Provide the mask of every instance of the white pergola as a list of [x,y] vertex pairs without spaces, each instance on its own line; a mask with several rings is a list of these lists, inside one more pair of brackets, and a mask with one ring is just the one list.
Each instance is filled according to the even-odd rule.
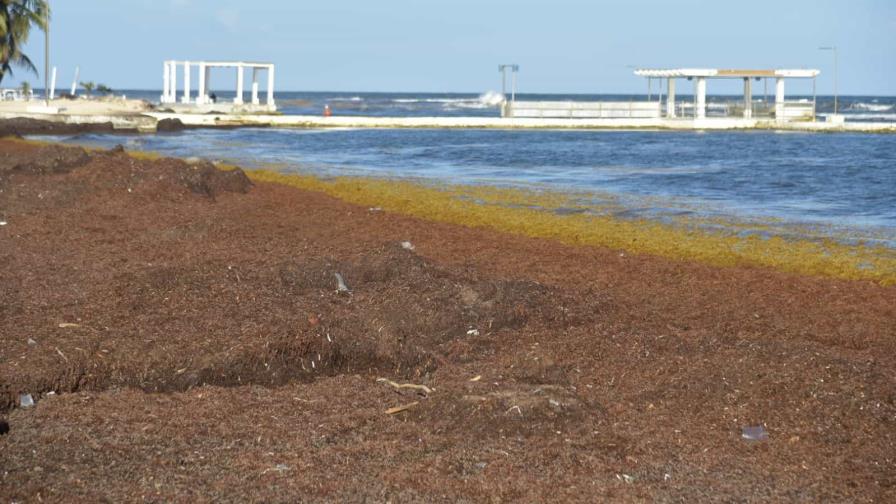
[[[164,62],[163,71],[163,93],[160,101],[165,104],[177,104],[177,84],[178,67],[183,66],[184,82],[181,103],[203,105],[212,103],[209,94],[212,68],[236,68],[236,95],[233,101],[234,105],[244,105],[244,76],[246,69],[252,69],[251,96],[251,105],[260,105],[258,76],[260,71],[267,71],[267,88],[266,105],[270,108],[275,107],[274,96],[274,64],[268,63],[212,61],[181,61],[169,60]],[[194,100],[191,94],[191,66],[196,66],[198,70],[198,92]]]
[[751,80],[757,80],[771,78],[775,78],[775,106],[777,121],[784,121],[786,116],[785,111],[785,78],[810,78],[814,80],[821,72],[815,69],[783,69],[761,70],[724,69],[680,68],[678,69],[639,69],[635,71],[635,75],[651,79],[656,78],[667,79],[666,117],[672,118],[676,117],[675,104],[675,83],[677,78],[684,78],[688,80],[696,80],[695,89],[695,118],[702,119],[706,117],[706,79],[743,79],[744,87],[744,118],[748,119],[752,117],[752,89]]

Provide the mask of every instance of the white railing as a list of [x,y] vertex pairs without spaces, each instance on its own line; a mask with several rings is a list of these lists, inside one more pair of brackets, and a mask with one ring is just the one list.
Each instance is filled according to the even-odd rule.
[[[654,119],[665,117],[666,104],[654,101],[603,102],[552,101],[518,101],[505,103],[502,109],[502,117],[525,118],[570,118],[591,119],[595,118],[618,119]],[[744,102],[740,100],[708,102],[706,106],[706,118],[744,118]],[[784,101],[782,112],[784,121],[802,121],[813,120],[815,113],[815,102],[806,100]],[[774,101],[754,100],[751,104],[751,118],[774,118],[778,113],[778,107]],[[676,118],[693,118],[695,114],[695,107],[692,101],[678,101],[675,108]]]
[[518,101],[514,102],[507,102],[502,109],[503,117],[526,118],[661,118],[661,105],[657,102],[587,102],[565,101]]

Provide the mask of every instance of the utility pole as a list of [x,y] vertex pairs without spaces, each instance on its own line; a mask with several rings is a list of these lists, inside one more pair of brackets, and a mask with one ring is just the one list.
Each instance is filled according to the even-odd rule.
[[838,50],[836,46],[825,46],[823,47],[819,47],[819,50],[828,50],[833,52],[834,66],[834,115],[836,116],[838,113]]
[[49,0],[47,2],[45,13],[45,82],[45,103],[48,108],[50,105],[50,47],[50,11]]

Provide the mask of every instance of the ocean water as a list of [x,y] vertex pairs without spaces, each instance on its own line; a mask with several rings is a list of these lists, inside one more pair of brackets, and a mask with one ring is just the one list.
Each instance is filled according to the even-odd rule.
[[[573,193],[623,218],[643,218],[671,221],[687,219],[733,222],[774,234],[868,242],[896,248],[896,136],[881,134],[820,134],[764,131],[742,132],[448,130],[434,129],[284,129],[248,128],[232,130],[207,129],[151,135],[91,134],[53,138],[61,141],[105,147],[123,144],[128,150],[142,150],[183,157],[195,156],[237,164],[244,167],[262,167],[321,176],[346,175],[409,179],[431,184],[484,184]],[[436,107],[439,102],[416,97],[421,107]]]

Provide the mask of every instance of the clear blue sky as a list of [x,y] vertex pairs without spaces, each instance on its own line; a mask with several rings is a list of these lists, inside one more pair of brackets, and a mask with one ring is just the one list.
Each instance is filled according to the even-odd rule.
[[[59,88],[70,86],[75,66],[80,64],[82,80],[100,81],[114,88],[161,89],[163,59],[235,59],[271,61],[277,64],[277,90],[480,92],[501,87],[496,65],[505,62],[520,63],[520,91],[539,92],[644,92],[644,80],[632,76],[630,66],[686,67],[820,67],[819,93],[831,92],[832,53],[817,51],[818,46],[836,44],[840,49],[840,90],[842,94],[896,95],[896,0],[454,0],[125,0],[50,0],[54,11],[51,60],[59,69]],[[25,50],[43,71],[43,34],[35,31]],[[16,77],[2,82],[7,87],[24,78],[39,88],[41,79],[18,69]]]

